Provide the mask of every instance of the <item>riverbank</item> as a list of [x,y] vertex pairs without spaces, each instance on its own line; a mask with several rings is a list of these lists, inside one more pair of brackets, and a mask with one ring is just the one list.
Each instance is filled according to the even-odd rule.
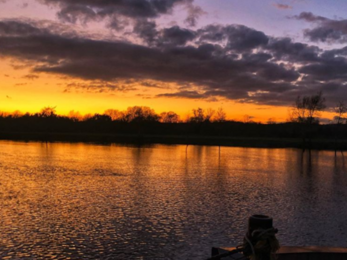
[[[38,141],[47,142],[81,142],[104,143],[115,143],[140,145],[147,144],[172,144],[195,145],[223,146],[242,147],[267,148],[303,148],[303,144],[302,139],[296,138],[274,138],[252,137],[232,137],[210,136],[202,136],[160,135],[108,134],[80,133],[43,133],[15,132],[11,133],[7,132],[2,132],[0,135],[0,140]],[[319,139],[313,139],[308,147],[306,143],[306,148],[321,150],[347,150],[347,140]]]

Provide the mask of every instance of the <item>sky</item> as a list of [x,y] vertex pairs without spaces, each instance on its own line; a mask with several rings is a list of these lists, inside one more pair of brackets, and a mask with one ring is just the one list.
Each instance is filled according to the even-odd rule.
[[229,119],[241,120],[247,114],[255,121],[266,122],[270,118],[274,121],[285,121],[288,116],[288,108],[293,105],[298,96],[309,96],[321,91],[326,99],[327,111],[322,116],[329,119],[333,118],[332,108],[340,101],[347,99],[347,0],[326,1],[316,0],[145,0],[0,0],[0,111],[38,112],[43,107],[56,107],[57,114],[67,114],[73,110],[82,113],[101,113],[108,109],[124,110],[132,106],[149,106],[159,113],[166,111],[175,111],[183,118],[198,107],[216,109],[222,107],[227,113]]

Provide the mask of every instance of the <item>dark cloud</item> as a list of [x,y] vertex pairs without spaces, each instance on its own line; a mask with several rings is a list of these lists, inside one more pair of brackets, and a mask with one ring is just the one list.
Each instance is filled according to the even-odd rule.
[[346,58],[347,56],[347,47],[343,47],[345,48],[338,49],[334,49],[326,51],[322,54],[322,58],[330,60],[336,58]]
[[316,80],[323,81],[334,80],[338,80],[338,79],[347,81],[347,63],[345,59],[333,59],[329,60],[323,60],[319,63],[306,65],[299,70],[301,73],[306,74],[312,77]]
[[185,45],[188,41],[192,40],[196,37],[195,32],[194,32],[190,30],[181,28],[177,26],[174,26],[170,28],[165,28],[162,32],[162,42],[164,43],[168,43],[177,46]]
[[133,32],[136,34],[148,44],[151,45],[155,44],[159,35],[159,33],[157,30],[156,22],[152,21],[142,20],[144,21],[139,21],[135,24]]
[[244,51],[264,46],[268,43],[269,39],[264,33],[247,27],[242,25],[230,25],[226,26],[216,25],[209,25],[202,29],[198,30],[198,33],[201,41],[218,42],[226,41],[227,43],[226,48],[233,50]]
[[39,78],[39,76],[34,74],[30,74],[23,76],[23,78],[31,80],[34,80]]
[[195,31],[181,28],[177,26],[158,30],[153,22],[146,21],[142,27],[138,23],[137,34],[147,41],[146,46],[123,41],[92,40],[86,37],[72,34],[62,34],[21,21],[0,21],[0,56],[23,62],[31,69],[31,73],[43,72],[85,80],[86,83],[75,84],[67,87],[92,91],[130,91],[135,87],[149,87],[143,82],[153,82],[157,84],[173,83],[184,87],[175,92],[171,89],[159,95],[161,97],[181,97],[211,100],[221,97],[242,102],[250,102],[258,104],[285,105],[292,104],[297,95],[309,95],[322,89],[334,101],[338,95],[346,95],[347,69],[346,48],[325,51],[313,46],[295,42],[288,38],[274,38],[247,27],[238,25],[221,26],[213,25]]
[[137,22],[134,28],[133,32],[143,40],[147,44],[150,46],[155,46],[160,47],[168,45],[175,46],[181,46],[185,45],[196,37],[196,33],[194,31],[176,26],[171,27],[158,30],[155,21],[143,21],[141,22]]
[[285,4],[281,4],[275,3],[272,5],[278,9],[286,10],[294,8],[292,6]]
[[106,21],[108,26],[113,29],[120,31],[129,26],[134,27],[134,31],[142,30],[146,28],[138,28],[149,26],[155,21],[155,19],[163,15],[172,14],[175,7],[180,6],[186,10],[187,16],[183,23],[191,27],[195,26],[199,17],[207,13],[199,6],[194,5],[194,0],[72,0],[36,0],[46,5],[57,8],[57,15],[59,19],[65,22],[72,23],[80,22],[84,24],[91,21]]
[[149,18],[155,18],[161,15],[171,13],[175,5],[181,4],[192,5],[193,0],[120,0],[46,0],[37,0],[45,4],[59,8],[58,17],[63,20],[69,22],[76,22],[78,19],[84,22],[92,20],[104,19],[106,17],[114,17],[121,16],[138,19]]
[[[323,26],[321,27],[315,28],[311,30],[305,30],[304,34],[307,37],[312,41],[333,42],[346,43],[347,41],[347,28],[341,29],[334,29],[333,27],[329,26]],[[346,28],[347,26],[347,20],[345,21],[344,21]]]
[[12,36],[20,36],[22,37],[27,36],[38,35],[43,33],[42,30],[34,26],[27,23],[22,22],[20,21],[6,20],[4,21],[0,21],[0,37],[1,35]]
[[317,16],[309,12],[304,12],[299,15],[294,17],[295,19],[302,20],[313,23],[315,27],[311,29],[306,29],[303,34],[312,41],[317,42],[319,41],[324,42],[328,42],[333,43],[331,42],[346,43],[347,41],[347,20],[334,20],[326,18],[321,16]]
[[265,48],[272,52],[275,58],[279,60],[289,61],[296,62],[300,61],[301,62],[311,62],[318,61],[318,55],[321,51],[318,47],[296,42],[294,42],[289,38],[272,38],[269,43]]
[[293,69],[286,69],[281,63],[280,65],[273,63],[264,63],[264,66],[261,68],[257,68],[257,75],[262,77],[264,79],[270,81],[281,81],[290,82],[294,81],[298,79],[300,75],[298,72]]
[[199,99],[205,99],[209,97],[210,96],[206,94],[208,93],[199,93],[196,91],[181,91],[173,93],[158,94],[157,97],[165,97],[182,98]]
[[91,8],[87,6],[82,5],[70,4],[72,5],[67,5],[61,9],[61,11],[57,14],[59,19],[63,20],[64,21],[72,23],[76,23],[77,20],[81,20],[84,24],[85,23],[91,20],[96,20],[101,17]]
[[293,17],[299,20],[304,20],[308,22],[324,22],[330,20],[326,18],[321,16],[317,16],[310,12],[303,12],[299,15]]
[[105,82],[95,81],[90,81],[88,82],[72,82],[66,85],[66,89],[65,87],[64,92],[65,93],[71,92],[71,89],[75,89],[77,91],[81,90],[86,91],[92,93],[100,93],[113,92],[115,91],[120,92],[124,92],[133,91],[137,89],[131,84],[126,83],[128,82],[116,83]]
[[268,60],[272,59],[273,56],[267,53],[261,52],[253,54],[246,53],[242,54],[243,61],[244,60],[245,60],[251,63],[253,63],[255,64],[267,62]]

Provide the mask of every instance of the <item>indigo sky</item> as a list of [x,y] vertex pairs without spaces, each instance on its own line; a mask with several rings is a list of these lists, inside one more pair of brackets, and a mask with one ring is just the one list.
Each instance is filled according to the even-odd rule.
[[224,107],[230,119],[239,118],[246,114],[252,115],[258,121],[264,121],[270,117],[278,121],[285,121],[287,107],[292,104],[298,95],[310,95],[322,91],[330,107],[347,98],[347,18],[346,14],[347,2],[343,0],[326,1],[320,0],[260,1],[210,0],[9,0],[0,0],[0,80],[0,110],[5,111],[19,110],[33,112],[44,106],[56,106],[58,112],[63,113],[73,110],[85,113],[102,112],[107,109],[124,109],[129,106],[139,105],[150,106],[158,112],[173,110],[183,115],[197,107]]

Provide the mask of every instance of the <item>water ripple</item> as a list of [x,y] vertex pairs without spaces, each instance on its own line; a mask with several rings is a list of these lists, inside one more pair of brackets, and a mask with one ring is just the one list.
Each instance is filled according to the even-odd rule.
[[0,157],[0,228],[0,259],[126,259],[159,260],[203,259],[209,256],[212,246],[231,246],[241,242],[246,229],[246,219],[255,212],[274,216],[275,225],[279,230],[280,242],[285,245],[310,245],[347,246],[346,235],[347,231],[345,202],[347,197],[347,175],[343,157],[335,158],[332,152],[314,152],[302,155],[301,151],[290,149],[268,149],[222,148],[220,157],[218,147],[207,147],[191,146],[186,154],[186,146],[167,146],[135,147],[56,143],[52,144],[9,142],[2,141]]

